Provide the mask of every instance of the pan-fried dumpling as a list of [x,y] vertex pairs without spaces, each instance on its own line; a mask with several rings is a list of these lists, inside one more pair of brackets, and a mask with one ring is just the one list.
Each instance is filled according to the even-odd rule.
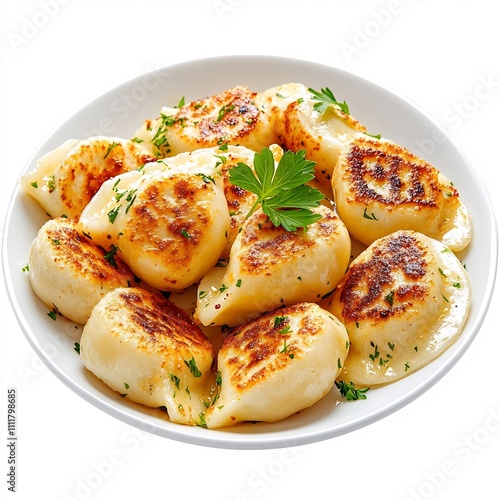
[[215,388],[215,379],[211,370],[213,359],[213,348],[196,324],[183,311],[161,295],[141,288],[118,288],[108,294],[97,304],[83,330],[80,342],[80,354],[85,367],[111,388],[132,401],[152,407],[166,407],[171,422],[191,425],[202,425],[204,412]]
[[323,113],[314,108],[317,101],[313,100],[313,95],[306,86],[296,83],[287,83],[267,90],[262,94],[271,101],[266,107],[267,112],[271,117],[272,123],[279,137],[279,142],[288,149],[296,152],[302,149],[306,149],[306,155],[309,160],[316,162],[316,179],[329,187],[331,182],[331,174],[341,149],[348,140],[359,135],[364,135],[366,128],[355,119],[352,115],[344,113],[338,106],[331,104]]
[[104,246],[112,244],[119,248],[121,256],[136,275],[150,285],[160,290],[173,291],[185,289],[197,281],[217,263],[226,245],[230,222],[230,217],[221,181],[207,176],[200,167],[199,173],[184,172],[180,169],[159,168],[157,164],[150,164],[144,171],[127,173],[106,182],[83,212],[80,220],[83,230],[94,240]]
[[367,245],[379,238],[401,229],[408,229],[420,232],[441,241],[455,251],[463,250],[471,240],[471,224],[468,211],[462,203],[455,187],[433,166],[404,148],[389,141],[364,137],[352,140],[342,151],[332,176],[332,187],[338,212],[354,238]]
[[214,324],[235,326],[256,316],[262,312],[299,302],[318,302],[326,294],[332,291],[345,272],[349,262],[351,243],[349,234],[334,209],[321,205],[311,210],[322,215],[320,220],[308,226],[307,230],[287,231],[280,226],[276,228],[261,210],[256,211],[243,225],[232,246],[227,267],[215,267],[200,280],[196,318],[204,325]]
[[[155,162],[149,163],[139,171],[129,172],[116,177],[111,181],[104,184],[89,205],[83,212],[80,220],[94,241],[104,246],[108,246],[111,239],[108,216],[109,212],[116,208],[116,196],[124,192],[131,192],[135,190],[134,184],[140,181],[144,175],[159,171],[174,173],[188,173],[199,176],[207,182],[212,181],[223,189],[226,199],[230,216],[230,227],[227,237],[227,244],[222,256],[228,257],[230,248],[247,214],[258,196],[245,190],[232,185],[229,181],[229,172],[231,168],[241,162],[252,166],[255,152],[242,146],[225,146],[223,147],[205,148],[183,153]],[[273,153],[277,159],[283,151],[277,145],[271,145]]]
[[263,107],[268,100],[245,86],[236,86],[221,93],[187,103],[177,108],[163,107],[159,117],[152,120],[146,120],[142,127],[136,132],[136,136],[151,153],[160,158],[168,157],[183,152],[226,144],[241,145],[253,150],[258,151],[276,142],[276,135],[270,124],[268,115],[263,112]]
[[350,350],[340,377],[359,386],[373,386],[398,380],[432,361],[451,345],[461,332],[467,318],[471,300],[470,282],[464,267],[452,251],[441,243],[417,232],[402,230],[377,240],[356,258],[328,301],[320,304],[344,323],[348,331],[350,342]]
[[46,154],[39,160],[36,168],[22,177],[20,182],[23,189],[34,198],[51,217],[65,216],[72,218],[77,218],[105,180],[127,171],[134,170],[155,159],[136,142],[115,137],[96,136],[85,140],[69,140],[54,150]]
[[218,354],[219,387],[220,391],[207,411],[205,418],[208,428],[218,428],[230,426],[243,421],[278,421],[314,404],[330,391],[345,360],[349,347],[347,332],[342,324],[337,319],[314,303],[300,303],[295,305],[264,314],[252,322],[237,328],[228,334]]
[[33,289],[38,296],[49,308],[78,323],[83,324],[87,321],[93,308],[107,293],[115,288],[132,286],[136,283],[134,274],[121,260],[115,249],[108,252],[96,245],[82,233],[76,221],[65,218],[56,218],[48,221],[41,227],[31,246],[29,258],[29,277]]

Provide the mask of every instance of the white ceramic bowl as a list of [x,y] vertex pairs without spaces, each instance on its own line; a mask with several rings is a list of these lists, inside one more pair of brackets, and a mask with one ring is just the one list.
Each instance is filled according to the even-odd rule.
[[317,89],[329,86],[339,100],[347,102],[353,115],[373,134],[379,133],[423,156],[454,182],[471,213],[473,224],[473,242],[459,256],[466,265],[473,286],[473,303],[465,329],[456,342],[434,362],[399,381],[370,391],[367,400],[340,403],[336,389],[314,406],[280,422],[239,425],[225,430],[210,430],[170,423],[165,412],[134,404],[116,394],[84,369],[74,347],[82,329],[60,318],[54,321],[47,316],[48,310],[33,293],[28,278],[21,270],[27,263],[29,246],[47,217],[34,201],[18,189],[13,195],[5,226],[3,257],[6,284],[14,311],[31,345],[53,373],[79,395],[102,410],[141,429],[176,440],[214,447],[260,449],[304,444],[334,437],[358,429],[386,416],[404,406],[427,390],[452,368],[472,342],[480,327],[488,308],[494,284],[497,258],[497,234],[492,208],[481,180],[448,133],[440,129],[434,120],[405,99],[361,78],[334,68],[299,60],[257,56],[232,56],[193,61],[168,67],[142,76],[113,89],[84,108],[56,130],[34,154],[24,171],[33,169],[39,157],[71,138],[84,138],[98,134],[131,138],[145,119],[157,116],[162,105],[175,105],[184,96],[187,101],[220,92],[240,83],[258,91],[280,84],[295,81]]

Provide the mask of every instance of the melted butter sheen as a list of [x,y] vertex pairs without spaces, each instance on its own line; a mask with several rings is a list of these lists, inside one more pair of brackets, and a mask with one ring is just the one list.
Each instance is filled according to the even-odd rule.
[[185,289],[198,281],[218,260],[227,244],[231,221],[225,196],[221,176],[217,175],[215,150],[202,151],[192,154],[186,153],[168,162],[149,163],[143,170],[126,173],[106,181],[80,216],[81,228],[97,243],[108,249],[112,244],[120,249],[120,255],[138,277],[154,288],[165,291],[177,291]]
[[458,259],[449,248],[439,242],[417,232],[402,230],[376,241],[354,260],[332,296],[321,304],[346,325],[351,345],[349,354],[340,377],[359,386],[373,386],[400,379],[432,361],[450,345],[460,333],[466,320],[470,306],[470,283],[466,272]]
[[198,327],[185,312],[163,297],[153,292],[138,288],[118,288],[106,295],[94,309],[83,331],[80,344],[80,355],[86,368],[116,391],[132,401],[152,407],[166,407],[171,421],[188,425],[200,425],[200,420],[215,384],[211,368],[213,360],[213,347]]
[[324,216],[319,221],[309,226],[307,231],[289,232],[280,227],[274,227],[265,214],[260,211],[255,212],[244,224],[232,246],[228,265],[224,268],[216,267],[204,275],[198,287],[198,301],[195,316],[204,325],[214,324],[235,326],[255,317],[259,314],[284,305],[291,305],[298,302],[319,302],[324,295],[332,291],[343,275],[349,261],[351,244],[347,230],[334,210],[325,206],[320,206],[313,210]]
[[54,150],[43,156],[38,162],[36,168],[21,178],[21,186],[30,195],[53,217],[59,217],[64,216],[72,218],[78,217],[105,181],[125,172],[134,170],[155,159],[147,151],[134,141],[115,137],[96,136],[85,140],[69,140]]
[[414,155],[406,149],[387,140],[378,140],[363,136],[348,142],[343,148],[333,171],[331,183],[339,214],[354,238],[367,245],[379,238],[401,229],[407,229],[417,231],[443,242],[455,252],[467,247],[471,237],[471,226],[470,217],[466,208],[461,202],[457,191],[448,180],[435,167]]
[[[243,421],[277,421],[312,405],[330,391],[348,352],[348,340],[346,330],[339,321],[316,304],[301,303],[265,314],[257,319],[234,330],[227,336],[218,354],[218,368],[222,377],[218,400],[207,410],[206,421],[208,428],[227,427]],[[276,317],[280,318],[277,325]]]

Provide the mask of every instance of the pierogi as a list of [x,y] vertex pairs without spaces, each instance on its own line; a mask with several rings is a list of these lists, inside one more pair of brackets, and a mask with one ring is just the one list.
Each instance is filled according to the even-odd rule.
[[332,388],[349,351],[349,342],[345,327],[337,319],[314,303],[298,303],[289,307],[281,308],[263,315],[251,322],[238,327],[228,334],[218,354],[219,392],[204,417],[208,428],[227,427],[243,421],[277,421],[310,406],[326,395]]
[[40,299],[50,308],[77,323],[85,324],[93,308],[108,292],[118,287],[134,286],[136,282],[135,276],[118,255],[115,248],[108,252],[96,245],[81,232],[79,224],[74,220],[61,217],[49,220],[40,229],[31,246],[29,257],[29,278],[33,289]]
[[[183,98],[176,108],[164,106],[158,116],[138,125],[135,138],[95,137],[85,140],[70,140],[41,158],[36,168],[22,177],[21,186],[53,218],[42,226],[30,249],[29,276],[33,290],[50,309],[84,326],[79,349],[84,366],[110,388],[131,401],[151,407],[165,407],[171,422],[218,429],[246,421],[279,421],[314,404],[331,390],[336,381],[347,381],[359,388],[375,387],[404,378],[429,363],[451,346],[464,327],[471,303],[471,285],[466,271],[455,254],[468,246],[472,233],[470,215],[456,188],[437,168],[387,139],[376,139],[350,113],[346,103],[338,103],[327,88],[319,93],[300,83],[285,83],[260,92],[239,85],[217,94],[186,103]],[[277,200],[271,213],[262,200],[278,196],[270,189],[279,161],[288,149],[314,163],[314,178],[306,183],[325,195],[322,201],[310,190],[292,192],[299,201],[282,205],[295,185],[312,177],[312,164],[306,174],[290,162],[282,175],[286,182],[273,188],[288,195]],[[306,206],[320,218],[313,223],[279,225],[290,213],[285,212]],[[255,154],[269,147],[274,160],[254,164]],[[231,169],[245,163],[246,181],[239,184]]]
[[80,355],[85,367],[111,388],[132,401],[152,407],[166,407],[171,421],[188,425],[200,425],[207,405],[215,388],[215,379],[211,370],[213,359],[213,347],[198,327],[185,312],[157,293],[139,288],[118,288],[108,294],[97,304],[84,328],[80,343]]
[[204,275],[198,287],[198,301],[195,318],[205,325],[213,324],[234,326],[245,322],[261,313],[285,305],[291,305],[298,302],[319,302],[323,296],[332,291],[345,272],[349,261],[351,244],[348,232],[333,208],[321,205],[312,211],[321,214],[322,218],[308,227],[295,232],[287,231],[280,226],[276,228],[261,210],[254,213],[243,225],[233,244],[227,265],[215,267]]
[[270,100],[266,107],[266,112],[270,117],[273,127],[278,135],[278,141],[286,148],[296,152],[302,149],[306,149],[306,155],[309,160],[316,162],[316,179],[322,184],[329,187],[331,180],[331,174],[343,146],[351,138],[364,135],[366,128],[351,115],[345,113],[335,105],[330,106],[322,114],[314,108],[316,102],[308,88],[302,84],[292,82],[268,89],[261,94]]
[[471,223],[468,211],[461,201],[457,190],[449,180],[433,166],[404,148],[388,140],[365,137],[356,138],[346,144],[342,150],[332,175],[332,187],[338,212],[353,237],[367,245],[379,238],[401,229],[408,229],[418,231],[442,242],[455,251],[463,250],[469,243],[471,238]]
[[408,375],[432,361],[451,345],[461,332],[468,315],[471,302],[471,290],[468,275],[462,264],[452,251],[443,244],[415,231],[401,230],[375,241],[351,263],[347,272],[330,298],[320,304],[346,325],[350,341],[350,351],[339,377],[360,387],[369,387],[392,382]]
[[276,142],[277,138],[268,115],[262,111],[268,99],[244,86],[236,86],[218,94],[181,104],[177,108],[163,107],[158,118],[146,120],[141,128],[137,130],[136,136],[151,153],[160,158],[168,157],[183,152],[225,144],[240,145],[258,151]]
[[21,177],[21,187],[38,202],[51,217],[65,216],[71,218],[78,217],[105,180],[127,171],[134,170],[155,159],[142,146],[133,141],[115,137],[96,136],[85,140],[69,140],[45,155],[39,160],[35,169]]
[[81,215],[80,222],[86,233],[102,246],[112,244],[120,248],[120,254],[136,275],[151,286],[164,291],[183,290],[199,280],[219,259],[226,245],[230,227],[230,217],[222,185],[198,173],[158,168],[153,164],[149,170],[131,172],[107,181]]

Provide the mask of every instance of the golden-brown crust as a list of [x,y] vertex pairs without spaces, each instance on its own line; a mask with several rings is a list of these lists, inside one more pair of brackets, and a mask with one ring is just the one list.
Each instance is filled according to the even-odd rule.
[[[283,369],[288,363],[292,363],[296,357],[300,357],[308,343],[320,332],[322,326],[313,323],[307,313],[311,305],[303,302],[294,305],[263,314],[253,321],[238,327],[231,331],[223,343],[222,349],[228,356],[225,361],[231,369],[231,385],[240,389],[254,385],[263,379],[270,377],[273,372]],[[299,328],[294,327],[293,337],[300,337],[300,342],[294,342],[286,332],[292,315],[302,316]]]
[[[387,239],[374,250],[372,258],[358,263],[354,262],[349,269],[344,279],[335,292],[340,294],[340,302],[342,306],[344,321],[355,322],[370,318],[373,322],[382,321],[388,317],[402,312],[408,308],[418,307],[418,302],[424,301],[430,292],[425,279],[428,267],[427,259],[428,249],[409,233],[401,232],[396,237]],[[398,280],[398,274],[403,278]]]
[[127,328],[135,330],[142,338],[137,341],[138,348],[152,350],[160,353],[167,349],[166,354],[172,353],[172,345],[165,346],[165,344],[174,342],[178,349],[212,351],[213,347],[201,330],[191,319],[186,312],[178,307],[171,301],[162,296],[148,291],[136,289],[121,289],[120,298],[123,302],[127,310],[129,323]]
[[[91,142],[83,143],[65,159],[56,178],[57,188],[68,214],[73,215],[79,214],[106,180],[150,162],[155,161],[155,158],[139,150],[130,142],[126,142],[127,151],[122,142],[95,139]],[[125,157],[132,154],[134,162]]]
[[[351,142],[340,158],[345,170],[344,181],[348,183],[353,197],[359,202],[377,202],[388,206],[409,205],[434,208],[439,206],[442,195],[442,187],[439,182],[437,170],[431,165],[398,145],[387,141],[380,141],[368,138],[357,138]],[[449,187],[450,195],[458,196],[457,191]]]
[[170,171],[166,169],[145,173],[136,183],[127,185],[127,189],[120,192],[120,199],[116,200],[109,188],[105,196],[112,195],[114,220],[109,222],[106,229],[113,238],[113,243],[120,248],[124,260],[135,273],[139,277],[151,286],[160,290],[169,291],[182,290],[199,281],[204,274],[216,264],[227,242],[230,218],[223,192],[221,186],[208,180],[202,175],[190,172]]
[[[221,174],[224,181],[223,188],[229,211],[231,218],[231,231],[238,230],[246,213],[257,198],[257,195],[232,184],[229,180],[229,175],[230,169],[237,165],[242,159],[227,153],[225,162],[221,166]],[[248,210],[244,209],[248,206]]]
[[451,344],[463,328],[470,306],[470,282],[460,261],[450,249],[438,241],[414,231],[402,230],[377,240],[356,258],[328,302],[323,306],[343,322],[349,334],[350,348],[339,378],[353,383],[358,387],[369,387],[397,380],[408,375],[433,360]]
[[184,136],[184,127],[196,122],[196,133],[190,134],[189,139],[200,147],[215,146],[222,143],[229,143],[236,144],[253,132],[259,122],[260,112],[254,102],[258,93],[250,91],[247,87],[237,86],[219,94],[204,99],[193,101],[179,109],[172,126],[172,131],[180,136]]
[[236,186],[229,181],[229,170],[237,164],[232,162],[228,162],[221,168],[221,173],[224,179],[224,193],[227,201],[228,207],[230,212],[239,212],[242,206],[250,195],[251,196],[256,199],[257,196],[240,187]]
[[[298,238],[294,232],[285,231],[282,227],[275,227],[264,213],[258,215],[258,220],[254,219],[252,224],[246,224],[246,229],[242,236],[241,247],[250,249],[241,255],[241,271],[251,274],[269,273],[269,269],[276,269],[280,264],[291,260],[301,253],[306,256],[309,249],[315,245],[317,241],[307,237],[307,233],[304,232],[303,237]],[[335,213],[330,210],[321,210],[322,219],[317,224],[318,232],[316,236],[318,238],[331,236],[337,229],[337,221]]]
[[[197,177],[187,175],[174,178],[160,178],[155,182],[148,185],[137,201],[130,208],[130,218],[126,229],[129,240],[135,244],[160,252],[164,255],[168,254],[168,258],[175,261],[180,266],[184,265],[191,260],[192,249],[198,246],[207,222],[207,214],[200,208],[195,217],[194,208],[201,191],[209,190],[209,185]],[[167,186],[167,190],[171,189],[179,203],[165,203],[163,185]],[[163,233],[158,231],[159,221],[164,221]],[[140,226],[133,229],[136,224]]]
[[297,124],[296,115],[298,111],[299,101],[294,101],[285,109],[283,124],[284,122],[284,131],[282,141],[286,148],[294,151],[298,151],[305,148],[309,157],[313,152],[319,150],[321,146],[321,142],[311,134],[304,129],[301,129],[301,133],[299,137],[296,133]]
[[70,268],[76,274],[96,283],[105,283],[109,286],[122,286],[125,280],[133,282],[134,278],[133,274],[120,258],[118,254],[111,255],[102,248],[96,245],[79,231],[75,221],[62,218],[54,219],[54,223],[45,225],[44,236],[51,246],[51,254],[55,262],[59,261],[61,266]]
[[212,369],[214,359],[212,345],[199,328],[185,312],[168,299],[153,291],[140,288],[118,288],[106,294],[94,308],[82,332],[80,353],[84,366],[110,387],[132,401],[154,407],[166,407],[171,421],[191,425],[199,425],[215,384]]

